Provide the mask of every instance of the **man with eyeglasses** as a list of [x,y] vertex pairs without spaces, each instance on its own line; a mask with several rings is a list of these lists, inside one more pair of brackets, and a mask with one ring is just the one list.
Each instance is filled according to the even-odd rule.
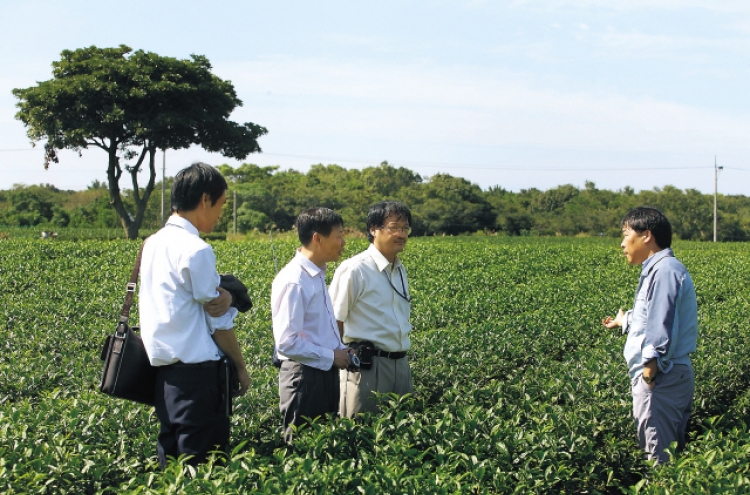
[[406,271],[397,255],[404,250],[411,228],[411,212],[401,202],[385,201],[374,205],[369,209],[367,219],[367,238],[371,244],[367,250],[341,263],[335,272],[329,290],[343,343],[358,350],[361,363],[359,371],[340,370],[340,390],[339,415],[350,418],[360,412],[379,412],[377,398],[373,392],[405,394],[413,390],[411,374],[406,354],[410,347],[409,333],[411,329],[410,318],[411,299]]

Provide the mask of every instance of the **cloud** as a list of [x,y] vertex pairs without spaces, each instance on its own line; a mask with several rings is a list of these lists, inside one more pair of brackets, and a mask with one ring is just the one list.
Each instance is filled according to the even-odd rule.
[[598,11],[610,11],[615,12],[649,10],[680,11],[690,9],[697,9],[724,14],[750,14],[750,3],[745,0],[633,0],[618,2],[607,0],[516,0],[510,5],[515,8],[522,8],[527,7],[545,11],[554,11],[559,10],[576,11],[596,9]]
[[[477,146],[513,146],[606,151],[685,151],[701,149],[709,142],[737,147],[750,133],[750,122],[718,112],[648,97],[632,98],[600,88],[595,92],[568,92],[554,88],[537,86],[523,74],[461,66],[445,67],[356,63],[343,64],[321,59],[296,59],[286,58],[222,66],[220,72],[229,75],[241,96],[256,93],[249,100],[248,115],[254,112],[272,119],[273,125],[253,117],[274,132],[274,127],[289,132],[326,136],[334,149],[336,139],[408,141],[414,143],[447,143]],[[265,105],[262,100],[267,90],[273,91],[274,105]]]
[[324,39],[334,44],[342,46],[348,49],[365,49],[370,52],[375,53],[388,53],[398,51],[396,45],[390,40],[386,38],[375,36],[362,36],[340,33],[324,35]]
[[656,58],[668,53],[674,53],[681,52],[685,56],[694,56],[694,50],[700,49],[734,51],[745,53],[750,49],[750,39],[733,37],[709,38],[686,35],[649,34],[641,32],[630,32],[626,33],[609,30],[601,34],[594,35],[595,40],[602,47],[619,51],[634,52],[640,57]]

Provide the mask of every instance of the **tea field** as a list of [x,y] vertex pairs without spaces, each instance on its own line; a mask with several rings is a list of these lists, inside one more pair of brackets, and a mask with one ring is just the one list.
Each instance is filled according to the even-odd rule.
[[[411,494],[642,493],[655,494],[750,493],[750,330],[750,244],[676,243],[675,250],[691,272],[697,289],[701,335],[694,361],[697,383],[688,447],[669,465],[655,470],[640,458],[632,422],[627,371],[621,355],[624,336],[601,327],[601,318],[631,304],[639,270],[625,264],[616,239],[562,238],[445,237],[411,239],[403,258],[412,282],[414,335],[411,355],[416,393],[402,398],[385,397],[382,414],[317,422],[301,430],[293,447],[284,447],[280,437],[276,369],[269,364],[272,346],[269,297],[275,264],[270,242],[213,242],[221,271],[235,274],[248,285],[256,307],[237,319],[237,330],[253,382],[250,392],[236,402],[232,434],[233,453],[227,464],[212,463],[193,469],[178,461],[161,471],[154,455],[158,423],[152,409],[99,394],[100,349],[121,307],[124,289],[140,243],[123,241],[0,239],[0,311],[3,317],[0,344],[0,493],[142,493]],[[296,244],[283,240],[274,246],[279,267],[290,259]],[[364,240],[349,242],[346,257],[367,247]]]

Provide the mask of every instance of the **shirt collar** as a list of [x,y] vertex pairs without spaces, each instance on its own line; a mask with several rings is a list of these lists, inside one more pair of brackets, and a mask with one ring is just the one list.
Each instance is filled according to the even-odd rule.
[[[367,251],[374,261],[378,270],[382,272],[384,270],[391,264],[385,257],[373,244],[370,245]],[[393,266],[395,268],[401,264],[400,260],[397,256]]]
[[184,229],[190,233],[194,235],[199,236],[199,232],[195,226],[191,222],[184,218],[178,215],[172,215],[167,219],[166,225],[173,225]]
[[307,272],[309,276],[314,277],[318,276],[322,272],[325,277],[326,270],[319,267],[305,256],[301,252],[300,250],[296,250],[295,258],[302,268]]
[[649,273],[651,269],[658,261],[666,257],[674,256],[673,251],[669,248],[665,248],[652,256],[648,258],[643,262],[641,276],[645,275]]

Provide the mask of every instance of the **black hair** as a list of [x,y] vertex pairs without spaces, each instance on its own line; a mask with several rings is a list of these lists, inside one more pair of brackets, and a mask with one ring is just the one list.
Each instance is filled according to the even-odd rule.
[[336,226],[341,226],[343,229],[344,223],[342,217],[335,211],[325,207],[315,207],[303,211],[299,214],[294,223],[300,241],[303,246],[307,246],[312,241],[313,235],[316,232],[325,237],[329,236],[332,230]]
[[226,180],[215,167],[201,162],[196,162],[179,171],[175,177],[171,190],[171,210],[185,212],[195,210],[199,205],[204,193],[209,195],[212,206],[218,201],[228,188]]
[[368,212],[367,221],[367,239],[371,244],[374,239],[372,229],[382,227],[386,219],[395,214],[399,220],[405,220],[410,227],[412,223],[412,218],[410,210],[401,202],[391,201],[382,201],[371,206]]
[[630,228],[640,234],[647,230],[653,235],[657,245],[663,249],[671,247],[672,237],[672,230],[670,222],[662,212],[652,207],[643,206],[632,209],[624,216],[621,222],[621,228]]

